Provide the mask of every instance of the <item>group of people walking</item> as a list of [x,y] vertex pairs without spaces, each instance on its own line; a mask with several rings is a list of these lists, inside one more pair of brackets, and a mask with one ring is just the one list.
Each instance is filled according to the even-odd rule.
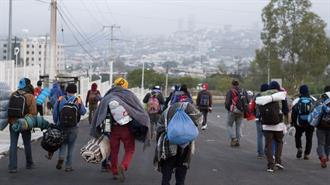
[[[299,89],[299,96],[289,106],[287,94],[286,90],[280,86],[278,82],[274,81],[260,85],[260,92],[256,93],[252,98],[244,90],[240,88],[238,80],[233,80],[231,89],[227,92],[226,96],[225,107],[228,111],[227,120],[227,127],[228,137],[230,141],[230,146],[235,147],[240,146],[242,120],[249,117],[252,114],[256,121],[257,139],[257,155],[261,160],[265,156],[267,160],[267,171],[272,173],[276,169],[284,169],[281,158],[283,146],[283,139],[285,134],[289,134],[294,135],[295,144],[297,149],[296,158],[300,159],[309,160],[312,149],[312,142],[314,130],[316,127],[316,134],[318,142],[317,151],[322,169],[326,167],[329,160],[330,142],[330,118],[330,86],[324,87],[324,92],[319,99],[311,96],[307,85],[301,85]],[[306,144],[303,150],[302,137],[305,132]],[[314,118],[316,123],[311,123]],[[312,119],[312,113],[316,116]]]
[[[154,86],[145,96],[142,101],[143,105],[134,93],[128,90],[128,81],[123,78],[119,78],[114,81],[114,85],[102,97],[96,83],[92,84],[86,96],[85,104],[77,94],[77,86],[71,82],[64,87],[55,82],[50,92],[49,101],[47,106],[52,112],[54,124],[58,126],[63,132],[64,141],[59,149],[56,167],[59,170],[63,169],[67,172],[73,171],[73,156],[81,118],[86,112],[86,106],[89,110],[90,135],[95,138],[105,137],[109,139],[110,154],[104,157],[101,165],[102,171],[111,171],[115,180],[124,181],[135,151],[135,141],[143,142],[144,150],[153,140],[156,144],[156,148],[153,162],[157,170],[162,173],[162,185],[169,185],[172,174],[175,170],[176,185],[183,185],[195,146],[194,141],[198,134],[197,126],[201,125],[202,130],[208,129],[207,120],[208,113],[212,111],[212,95],[208,90],[208,83],[201,84],[202,90],[198,93],[195,104],[186,84],[176,85],[168,98],[164,98],[160,86]],[[317,150],[322,168],[326,168],[329,160],[330,144],[330,86],[324,87],[324,93],[319,100],[310,95],[308,86],[302,85],[299,89],[299,97],[289,106],[286,91],[275,81],[260,85],[260,92],[253,97],[240,87],[238,80],[232,80],[232,88],[226,93],[225,107],[228,112],[227,117],[227,132],[231,147],[239,147],[241,143],[241,126],[243,119],[251,116],[255,118],[257,131],[257,150],[258,158],[267,157],[267,171],[272,173],[276,169],[284,169],[281,159],[283,144],[283,137],[290,129],[295,128],[295,141],[297,150],[296,157],[308,160],[312,149],[312,140],[315,127],[318,140]],[[16,132],[12,129],[11,124],[26,115],[43,115],[43,104],[36,103],[36,98],[43,93],[42,82],[37,82],[38,87],[34,89],[29,78],[22,78],[19,83],[17,90],[9,96],[8,111],[8,121],[10,128],[9,173],[17,173],[17,145],[19,134],[21,133],[25,149],[26,161],[26,168],[32,170],[35,166],[32,158],[31,143],[31,131]],[[317,105],[321,111],[317,125],[311,125],[309,116]],[[123,143],[125,152],[122,161],[118,164],[118,157],[121,142]],[[306,145],[304,150],[300,139],[304,132],[306,137]],[[186,134],[187,138],[173,137],[176,133]],[[180,128],[184,119],[189,128]],[[48,152],[47,159],[52,159],[53,152]],[[2,129],[6,126],[1,125]]]

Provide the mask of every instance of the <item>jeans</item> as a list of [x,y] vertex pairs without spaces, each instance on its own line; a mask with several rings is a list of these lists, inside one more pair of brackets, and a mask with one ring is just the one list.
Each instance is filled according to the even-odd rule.
[[169,158],[165,160],[161,161],[161,165],[162,181],[161,185],[170,185],[170,183],[173,171],[175,168],[175,171],[176,185],[184,185],[185,179],[187,172],[187,166],[185,166],[183,165],[185,156],[187,155],[188,149],[187,150],[188,147],[185,148],[187,149],[184,149],[183,153],[179,151],[182,148],[178,148],[178,150],[177,155]]
[[[229,139],[231,139],[235,138],[239,141],[241,137],[241,125],[243,118],[243,114],[234,113],[232,112],[228,112],[227,119],[227,132]],[[233,125],[235,121],[236,131],[236,137],[234,137],[233,130]]]
[[[268,164],[267,167],[273,169],[275,165],[275,163],[282,164],[281,159],[283,144],[283,139],[284,135],[282,131],[263,131],[265,136],[266,142],[266,148],[267,152],[266,152]],[[273,144],[274,140],[276,145],[275,154],[275,161],[274,163],[273,154],[274,156],[273,152],[268,152],[273,150]]]
[[120,141],[122,141],[124,145],[125,154],[121,163],[121,167],[123,167],[125,171],[126,170],[127,170],[130,164],[134,154],[135,148],[135,139],[133,135],[130,132],[128,125],[121,126],[119,125],[113,125],[111,129],[111,138],[110,142],[111,152],[111,168],[113,175],[117,175],[118,173],[118,157],[120,146]]
[[63,145],[60,147],[59,152],[59,160],[64,160],[66,151],[66,148],[68,151],[66,156],[65,165],[66,167],[70,167],[72,166],[73,156],[74,146],[77,138],[78,132],[78,127],[74,127],[72,128],[68,128],[64,130],[65,139]]
[[262,130],[262,126],[261,122],[257,120],[256,122],[257,138],[257,152],[259,156],[263,156],[265,154],[264,151],[264,143],[263,145],[264,136]]
[[[10,126],[10,140],[9,159],[9,167],[8,165],[9,170],[12,170],[17,169],[17,147],[19,136],[20,133],[14,132],[11,127],[11,124]],[[21,133],[23,141],[25,154],[26,160],[26,167],[33,165],[32,155],[31,142],[31,131],[23,131]]]
[[200,109],[200,111],[203,115],[203,123],[202,124],[203,126],[207,124],[207,121],[208,109],[204,110],[206,109]]
[[304,132],[305,132],[306,140],[305,152],[304,153],[305,155],[309,155],[311,153],[312,143],[313,135],[314,131],[314,127],[310,126],[305,127],[295,126],[296,130],[295,137],[296,148],[298,149],[302,149],[302,143],[301,138]]
[[318,143],[317,152],[319,157],[327,157],[329,156],[330,148],[330,130],[317,129],[316,134],[317,135]]

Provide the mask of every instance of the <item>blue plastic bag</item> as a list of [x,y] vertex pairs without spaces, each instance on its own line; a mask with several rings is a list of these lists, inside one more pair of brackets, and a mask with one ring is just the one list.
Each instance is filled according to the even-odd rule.
[[178,145],[183,145],[188,143],[196,139],[199,133],[197,128],[191,118],[187,115],[183,109],[178,109],[170,121],[168,125],[167,132],[167,137],[170,142],[170,143]]
[[310,125],[315,127],[319,125],[317,124],[319,124],[322,112],[322,108],[323,106],[322,104],[317,106],[313,109],[313,110],[308,116],[308,121]]

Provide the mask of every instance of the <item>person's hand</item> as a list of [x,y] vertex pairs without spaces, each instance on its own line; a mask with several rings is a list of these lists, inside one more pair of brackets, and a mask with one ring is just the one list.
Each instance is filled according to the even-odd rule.
[[212,107],[209,107],[208,110],[210,112],[212,112]]

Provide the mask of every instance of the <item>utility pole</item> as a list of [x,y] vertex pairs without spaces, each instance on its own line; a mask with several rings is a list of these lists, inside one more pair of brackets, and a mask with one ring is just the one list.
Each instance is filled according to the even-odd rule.
[[12,43],[11,45],[12,31],[12,0],[9,0],[9,20],[8,33],[8,37],[7,50],[8,48],[7,53],[7,60],[11,60],[12,58],[12,45],[11,47]]
[[270,54],[270,50],[268,50],[268,57],[267,70],[267,80],[269,84],[270,82],[270,61],[271,63]]
[[50,37],[50,63],[49,76],[49,80],[50,82],[55,80],[55,78],[57,70],[57,40],[56,36],[57,22],[57,0],[51,0],[51,18]]
[[110,28],[110,38],[111,36],[110,41],[110,58],[109,65],[110,69],[109,76],[109,83],[110,87],[112,86],[113,78],[113,64],[115,61],[115,56],[114,45],[114,41],[117,39],[114,39],[114,29],[120,29],[120,26],[118,26],[114,24],[110,26],[103,26],[103,29],[108,28]]
[[169,71],[169,65],[167,65],[166,68],[166,75],[165,88],[165,97],[167,97],[168,87],[168,79],[169,73],[168,75]]

